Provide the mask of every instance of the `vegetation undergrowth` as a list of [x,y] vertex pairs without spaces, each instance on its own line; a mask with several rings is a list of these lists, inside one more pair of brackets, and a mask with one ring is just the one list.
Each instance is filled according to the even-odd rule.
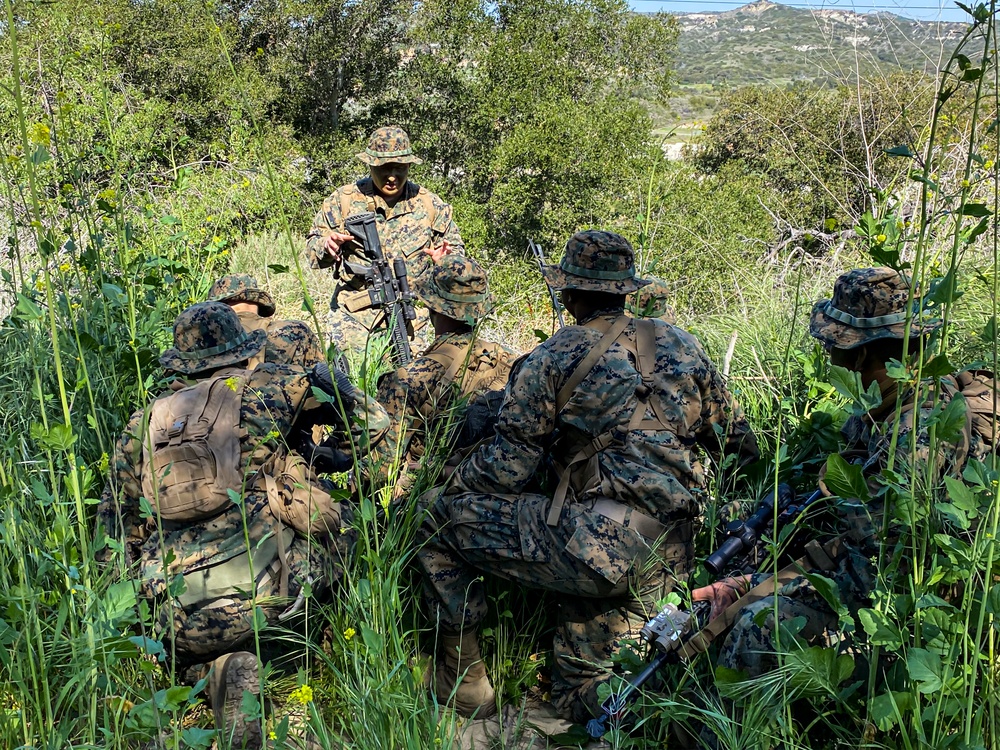
[[[879,81],[861,91],[850,129],[830,130],[851,104],[850,90],[817,94],[780,139],[771,131],[788,99],[759,91],[736,93],[706,132],[702,155],[678,165],[664,162],[627,80],[634,74],[647,92],[668,90],[655,65],[604,47],[572,76],[551,75],[544,97],[513,74],[540,59],[566,60],[601,27],[614,39],[649,41],[666,58],[674,27],[634,19],[615,2],[536,2],[510,6],[504,29],[478,5],[425,4],[404,41],[353,6],[338,20],[316,11],[319,32],[364,28],[350,43],[374,58],[393,48],[391,59],[357,72],[303,43],[303,55],[341,72],[331,79],[282,88],[301,61],[284,57],[281,35],[306,33],[305,24],[194,3],[129,5],[113,2],[43,5],[4,1],[2,56],[10,71],[0,98],[0,178],[7,245],[0,289],[0,747],[133,747],[159,735],[171,747],[208,748],[217,739],[204,709],[204,684],[185,685],[149,626],[155,614],[137,603],[125,548],[94,533],[92,515],[127,415],[161,391],[157,354],[171,344],[171,321],[226,271],[251,271],[276,294],[282,314],[321,327],[333,281],[304,265],[302,233],[323,192],[356,169],[349,159],[367,130],[398,112],[373,81],[388,74],[412,104],[405,122],[430,158],[424,178],[452,199],[471,252],[487,262],[500,307],[483,331],[523,350],[552,329],[547,297],[521,245],[536,232],[554,258],[568,231],[584,224],[614,227],[635,239],[643,270],[673,283],[680,322],[702,338],[750,418],[770,457],[749,486],[715,485],[698,550],[711,549],[728,500],[751,503],[780,477],[806,491],[839,443],[838,426],[871,403],[856,381],[831,367],[806,333],[811,302],[829,293],[836,273],[858,264],[891,264],[917,279],[945,324],[926,352],[912,352],[894,372],[902,383],[934,382],[971,362],[996,371],[1000,115],[995,6],[971,8],[969,32],[930,90],[905,81],[879,99]],[[613,747],[643,746],[673,737],[668,721],[715,730],[725,747],[999,747],[996,644],[1000,597],[996,541],[1000,516],[996,467],[975,463],[958,479],[915,475],[903,454],[871,490],[847,467],[838,486],[876,495],[908,530],[903,553],[886,557],[871,606],[843,617],[854,638],[822,648],[801,645],[794,624],[781,634],[781,670],[751,683],[713,672],[704,659],[670,674],[663,691],[645,696],[637,729],[610,733]],[[400,506],[363,482],[350,531],[357,541],[332,599],[310,601],[312,637],[283,634],[302,659],[298,673],[270,676],[279,704],[271,727],[279,741],[292,731],[284,716],[304,714],[323,748],[455,746],[463,724],[422,689],[434,635],[419,606],[419,583],[411,569],[419,492],[436,484],[440,465],[428,465]],[[537,598],[496,585],[485,636],[493,677],[508,701],[545,693],[546,619]],[[157,20],[180,8],[185,18],[157,54],[149,54]],[[933,415],[932,452],[955,431],[958,407]],[[536,17],[562,14],[572,35],[546,34]],[[375,352],[358,376],[370,388],[384,367]],[[499,33],[520,39],[511,58],[486,41]],[[749,105],[759,115],[751,135],[734,135]],[[509,86],[477,89],[476,69]],[[740,698],[743,720],[736,725],[724,699]],[[643,655],[637,645],[621,666],[634,671]],[[369,11],[391,19],[396,3]],[[574,106],[600,100],[585,118]],[[94,563],[106,543],[112,563]],[[479,68],[454,63],[475,53]]]

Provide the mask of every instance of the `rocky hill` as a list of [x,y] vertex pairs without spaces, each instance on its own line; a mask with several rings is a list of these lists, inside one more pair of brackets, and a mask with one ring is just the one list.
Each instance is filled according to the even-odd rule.
[[677,14],[680,32],[676,64],[677,94],[673,109],[677,120],[690,120],[710,114],[719,89],[757,83],[783,85],[798,81],[834,83],[852,79],[856,75],[869,76],[903,70],[935,71],[945,51],[950,51],[966,29],[966,24],[918,21],[887,13],[861,14],[839,9],[801,9],[763,0],[724,12]]

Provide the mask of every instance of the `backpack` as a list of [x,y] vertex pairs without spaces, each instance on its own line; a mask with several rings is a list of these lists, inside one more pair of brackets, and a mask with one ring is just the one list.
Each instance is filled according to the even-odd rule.
[[987,370],[971,370],[958,373],[955,377],[960,391],[965,398],[968,418],[972,431],[977,435],[993,450],[997,449],[996,436],[997,422],[1000,422],[1000,394],[995,374]]
[[[459,346],[448,342],[440,344],[423,355],[444,367],[446,371],[441,377],[440,385],[446,387],[457,382],[459,395],[471,395],[486,391],[504,389],[513,365],[512,355],[500,345],[484,341],[477,341],[470,347]],[[422,415],[426,420],[432,416],[433,405],[427,405],[428,413]],[[461,371],[461,381],[456,380]]]
[[142,487],[144,495],[163,521],[197,522],[215,516],[230,505],[230,489],[241,493],[244,485],[240,457],[240,439],[247,433],[240,426],[241,402],[249,371],[239,371],[234,374],[218,376],[185,388],[157,400],[151,406],[148,430],[143,441],[142,455]]

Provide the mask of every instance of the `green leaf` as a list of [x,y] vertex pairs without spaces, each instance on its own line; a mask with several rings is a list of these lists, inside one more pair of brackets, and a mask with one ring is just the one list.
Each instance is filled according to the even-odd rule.
[[253,626],[256,631],[261,632],[268,628],[268,621],[267,616],[263,608],[259,606],[254,606],[254,619]]
[[925,363],[922,369],[922,373],[923,377],[941,377],[949,374],[955,371],[955,366],[950,362],[945,354],[935,356]]
[[989,591],[986,597],[985,606],[988,613],[994,617],[994,626],[1000,629],[1000,584],[995,584]]
[[888,149],[883,152],[887,155],[897,157],[913,157],[917,155],[912,151],[908,145],[904,144]]
[[533,329],[534,335],[539,342],[539,343],[543,343],[549,338],[549,334],[540,329]]
[[109,301],[113,307],[118,308],[124,307],[127,303],[128,299],[126,294],[119,286],[105,282],[102,286],[102,293]]
[[966,425],[966,403],[963,395],[958,393],[942,408],[939,403],[932,409],[925,423],[926,427],[937,424],[937,436],[940,440],[950,443],[957,443],[961,437]]
[[991,344],[997,339],[997,321],[996,316],[991,316],[979,337],[981,341],[987,344]]
[[17,295],[17,303],[15,307],[15,316],[20,319],[30,322],[43,319],[44,314],[41,308],[30,299],[19,293]]
[[181,736],[184,747],[193,750],[209,750],[216,735],[216,730],[193,727],[182,729]]
[[268,268],[272,273],[279,274],[284,274],[290,272],[289,266],[282,264],[268,264]]
[[371,655],[376,656],[381,654],[384,648],[384,640],[383,636],[365,624],[361,624],[360,629],[363,641]]
[[894,624],[889,621],[885,614],[872,609],[863,608],[858,611],[858,616],[871,644],[877,646],[884,646],[890,650],[895,651],[902,647],[902,637]]
[[[969,57],[960,53],[956,53],[954,57],[960,71],[964,71],[970,68],[972,64]],[[972,15],[972,11],[966,7],[959,4],[959,6]]]
[[982,203],[967,203],[962,206],[961,214],[963,215],[978,218],[989,217],[992,213],[986,205]]
[[111,624],[128,615],[132,615],[137,600],[135,591],[136,583],[130,580],[115,582],[107,589],[102,599],[102,608],[105,617]]
[[790,669],[790,679],[791,683],[807,692],[827,693],[850,676],[854,668],[854,659],[847,654],[839,655],[836,649],[815,646],[786,654],[786,664]]
[[936,193],[939,189],[938,185],[934,181],[927,177],[926,178],[922,172],[915,170],[911,170],[909,174],[910,179],[919,183],[926,185],[929,190]]
[[154,703],[159,709],[172,712],[179,710],[186,701],[192,689],[188,686],[172,686],[166,689],[158,691],[154,696]]
[[832,610],[837,613],[840,621],[840,629],[847,634],[854,631],[854,622],[849,610],[841,601],[839,589],[835,582],[822,574],[806,572],[804,575]]
[[248,721],[253,721],[262,718],[262,712],[261,703],[257,695],[244,689],[240,705],[240,711]]
[[918,692],[923,694],[936,693],[944,686],[941,679],[942,669],[941,656],[925,649],[913,648],[908,651],[906,659],[906,667],[911,679],[918,683]]
[[966,244],[970,244],[987,230],[989,226],[989,218],[985,217],[978,222],[973,226],[967,229],[963,230],[961,235],[962,241]]
[[950,500],[958,507],[967,512],[973,513],[977,513],[979,508],[979,501],[974,491],[967,485],[963,482],[947,475],[944,479]]
[[227,489],[227,494],[231,502],[235,505],[240,507],[243,505],[244,499],[242,495],[238,491],[231,489]]
[[951,268],[944,277],[940,279],[936,279],[931,285],[931,290],[927,297],[927,301],[938,304],[945,304],[950,303],[958,299],[963,294],[959,287],[957,275]]
[[925,609],[935,607],[955,610],[954,606],[939,596],[929,593],[921,596],[917,601],[915,605],[915,609]]
[[964,82],[970,82],[975,81],[982,77],[983,72],[982,68],[969,68],[963,72],[960,80]]
[[38,145],[31,155],[30,160],[34,166],[38,166],[51,160],[51,156],[46,146]]
[[831,454],[827,460],[824,482],[830,491],[841,498],[850,499],[857,499],[867,503],[870,497],[867,484],[864,478],[861,466],[848,463],[840,454]]
[[912,693],[900,691],[894,691],[876,696],[871,705],[870,716],[881,731],[887,731],[901,721],[902,717],[914,709],[914,702]]

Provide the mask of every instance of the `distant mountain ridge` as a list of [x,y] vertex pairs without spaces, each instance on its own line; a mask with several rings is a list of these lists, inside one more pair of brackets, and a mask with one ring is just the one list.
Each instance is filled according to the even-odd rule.
[[905,70],[935,71],[944,54],[949,53],[966,29],[966,24],[914,20],[888,13],[861,14],[839,9],[799,9],[766,0],[759,0],[736,9],[720,12],[675,14],[680,27],[676,67],[677,82],[680,87],[716,88],[721,85],[732,87],[756,83],[784,84],[794,81],[836,82],[852,79],[860,70],[861,76]]

